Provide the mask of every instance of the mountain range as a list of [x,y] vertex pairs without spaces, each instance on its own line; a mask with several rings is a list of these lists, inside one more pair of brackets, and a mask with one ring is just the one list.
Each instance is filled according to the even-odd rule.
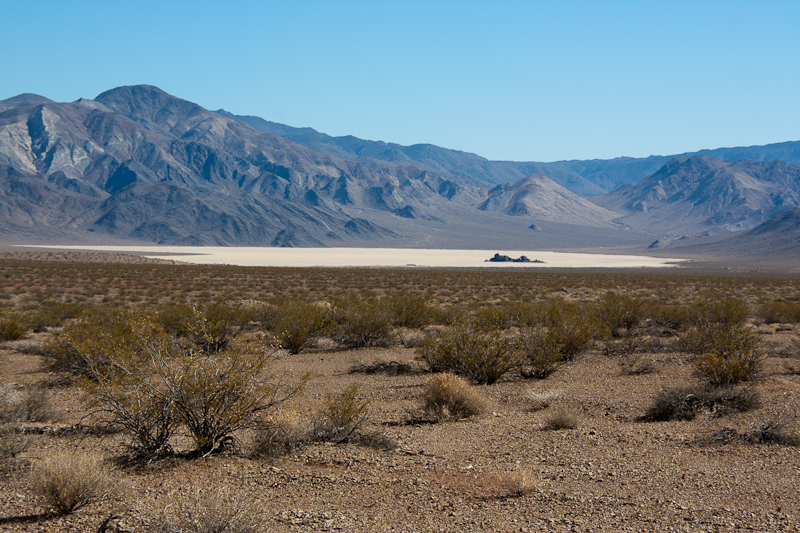
[[673,156],[545,163],[488,161],[480,156],[425,144],[408,146],[349,137],[332,137],[308,128],[294,128],[255,117],[210,111],[149,85],[113,88],[92,99],[60,104],[39,95],[25,94],[0,101],[0,236],[5,240],[51,240],[122,239],[169,244],[307,246],[344,245],[462,248],[568,248],[645,246],[655,240],[674,241],[683,236],[710,235],[751,229],[800,206],[800,141],[745,148],[727,148]]

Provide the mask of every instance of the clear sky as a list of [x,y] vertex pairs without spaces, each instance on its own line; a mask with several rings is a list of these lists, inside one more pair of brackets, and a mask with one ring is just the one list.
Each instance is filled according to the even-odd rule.
[[186,1],[137,1],[0,0],[0,100],[29,91],[61,102],[93,97],[118,85],[149,84],[213,110],[220,108],[298,127],[307,126],[332,135],[348,135],[403,144],[428,143],[471,152],[496,160],[545,161],[673,154],[701,149],[800,140],[800,0],[474,1],[464,0]]

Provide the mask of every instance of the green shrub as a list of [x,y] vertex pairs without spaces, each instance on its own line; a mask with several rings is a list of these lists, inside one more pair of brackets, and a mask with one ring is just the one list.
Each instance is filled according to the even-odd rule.
[[107,414],[111,423],[121,426],[130,437],[132,447],[137,454],[146,456],[170,452],[169,439],[176,428],[183,427],[193,440],[197,452],[204,454],[215,453],[233,445],[235,431],[256,425],[257,417],[300,391],[306,378],[291,383],[271,382],[266,371],[275,349],[253,344],[233,344],[223,352],[212,355],[200,353],[184,353],[160,328],[151,317],[144,316],[130,322],[131,340],[107,355],[105,364],[88,366],[88,378],[82,382],[98,409]]
[[724,329],[732,329],[743,325],[750,314],[749,308],[744,301],[733,298],[726,298],[714,292],[702,294],[699,300],[689,307],[688,320],[690,325],[696,328],[704,330],[718,326]]
[[417,358],[425,363],[431,372],[450,372],[467,378],[479,383],[493,384],[510,370],[517,367],[519,362],[519,353],[515,342],[498,330],[484,331],[475,327],[472,321],[464,321],[444,329],[438,339],[427,338],[417,350]]
[[422,408],[426,415],[438,421],[451,420],[457,420],[479,415],[486,411],[487,402],[476,388],[460,377],[449,373],[442,373],[431,376],[424,381],[422,393]]
[[684,328],[690,321],[690,310],[687,306],[673,303],[667,303],[660,301],[650,301],[646,307],[646,316],[652,321],[653,325],[660,326],[674,330],[678,330]]
[[596,310],[598,321],[604,331],[616,337],[621,336],[626,332],[638,326],[644,318],[647,301],[643,299],[635,297],[627,293],[621,293],[614,291],[607,291],[599,300]]
[[8,313],[0,316],[0,341],[16,340],[22,337],[25,333],[31,329],[30,323],[21,315],[17,313]]
[[745,328],[740,328],[730,331],[721,332],[714,340],[713,348],[699,356],[695,361],[696,368],[712,386],[728,386],[753,379],[758,372],[764,355],[763,350],[756,335]]
[[[161,328],[153,322],[151,313],[146,310],[118,308],[95,307],[86,311],[78,318],[68,323],[59,334],[45,344],[44,351],[53,361],[53,368],[80,375],[95,375],[109,364],[111,355],[115,353],[133,353],[144,354],[144,348],[141,339],[151,335],[158,336],[162,334]],[[149,325],[148,331],[135,331],[131,325],[143,321]]]
[[30,489],[44,504],[47,508],[58,514],[70,514],[85,506],[102,499],[108,495],[111,487],[110,477],[98,456],[60,451],[48,455],[33,466],[30,476]]
[[193,312],[187,325],[188,337],[200,351],[211,354],[217,353],[227,348],[231,341],[236,338],[255,316],[254,309],[239,303],[233,303],[219,299],[193,307]]
[[800,302],[792,301],[775,301],[762,303],[758,308],[758,315],[763,318],[765,322],[769,324],[776,323],[800,323]]
[[504,330],[509,328],[519,323],[519,318],[516,314],[514,308],[506,305],[491,305],[487,306],[482,306],[475,310],[472,319],[472,326],[483,331]]
[[313,303],[296,299],[285,299],[274,305],[267,320],[271,330],[279,341],[282,348],[286,349],[292,354],[298,354],[313,337],[322,333],[329,327],[331,319],[331,310],[322,303]]
[[336,303],[334,310],[334,336],[338,342],[349,348],[376,347],[384,347],[392,345],[395,341],[387,305],[377,299],[371,298],[369,299],[358,299],[347,302],[343,300]]
[[390,293],[384,300],[392,324],[397,327],[416,328],[421,328],[428,325],[441,323],[445,319],[444,312],[439,308],[430,304],[428,300],[422,295],[410,292],[402,293]]
[[53,300],[46,300],[39,305],[36,309],[28,313],[27,316],[31,324],[33,331],[37,332],[42,331],[47,328],[59,327],[63,325],[65,321],[78,317],[84,311],[84,306],[78,303],[70,302],[64,302]]
[[337,394],[328,394],[323,405],[315,417],[313,432],[315,438],[319,440],[339,443],[348,440],[353,434],[365,421],[368,413],[368,402],[359,398],[359,384],[353,384]]
[[565,361],[565,356],[563,352],[564,345],[561,339],[559,328],[549,328],[541,326],[537,327],[524,329],[521,333],[519,340],[520,352],[522,360],[521,374],[527,378],[544,379],[557,370]]

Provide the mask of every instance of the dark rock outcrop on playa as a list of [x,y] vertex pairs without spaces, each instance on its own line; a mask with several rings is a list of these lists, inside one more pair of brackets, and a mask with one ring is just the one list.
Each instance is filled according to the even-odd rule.
[[507,255],[503,255],[497,252],[492,258],[485,260],[485,262],[502,262],[525,263],[544,263],[544,261],[538,260],[530,260],[527,256],[523,255],[518,258],[513,258]]

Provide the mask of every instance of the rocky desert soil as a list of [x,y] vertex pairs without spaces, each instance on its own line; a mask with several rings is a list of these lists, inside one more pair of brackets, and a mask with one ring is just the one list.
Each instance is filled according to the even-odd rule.
[[[416,359],[414,347],[398,346],[344,351],[323,340],[297,355],[281,354],[272,367],[274,375],[315,373],[304,394],[281,407],[286,417],[295,417],[300,427],[309,425],[326,396],[358,383],[360,397],[369,403],[368,416],[357,437],[341,444],[311,442],[270,458],[250,457],[252,434],[242,434],[235,451],[203,458],[172,457],[145,463],[126,464],[123,434],[98,431],[76,380],[50,370],[37,349],[53,332],[36,333],[0,345],[0,383],[9,388],[46,384],[54,421],[24,425],[31,444],[15,458],[0,463],[0,531],[75,532],[104,531],[145,531],[160,512],[206,506],[220,499],[264,518],[265,531],[461,532],[470,531],[515,532],[800,531],[800,446],[756,441],[752,437],[770,423],[789,437],[800,434],[800,356],[793,340],[800,331],[796,324],[758,326],[768,353],[758,380],[747,386],[761,399],[756,409],[719,416],[709,412],[689,421],[643,422],[640,418],[664,388],[696,387],[700,381],[687,355],[669,348],[669,339],[648,343],[632,355],[609,355],[600,344],[545,379],[529,380],[510,374],[496,384],[478,387],[490,404],[486,414],[462,420],[431,423],[420,416],[422,385],[428,375]],[[65,517],[49,514],[30,489],[30,468],[59,449],[100,454],[111,467],[115,490],[106,498]],[[410,365],[401,374],[351,372],[355,365],[380,362]],[[557,412],[570,414],[577,424],[571,429],[548,429],[548,423]]]

